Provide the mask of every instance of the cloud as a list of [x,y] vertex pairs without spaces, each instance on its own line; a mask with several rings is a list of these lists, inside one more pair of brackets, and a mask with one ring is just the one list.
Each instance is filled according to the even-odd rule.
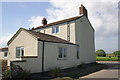
[[41,21],[43,18],[43,16],[33,16],[27,21],[31,22],[30,26],[31,28],[36,27],[42,25],[41,22]]
[[[109,2],[102,0],[98,2],[95,0],[88,1],[88,0],[81,1],[75,0],[68,0],[70,1],[64,0],[57,1],[55,0],[51,0],[50,3],[52,4],[53,8],[50,8],[46,9],[46,11],[48,14],[48,16],[46,16],[48,20],[48,23],[63,19],[79,15],[79,8],[82,2],[82,4],[84,4],[88,11],[89,18],[94,28],[95,28],[97,37],[99,36],[100,37],[111,37],[111,35],[117,35],[118,26],[117,25],[118,14],[118,10],[116,9],[118,5],[117,5],[118,3],[117,2],[118,0],[111,1]],[[44,16],[32,16],[30,20],[29,21],[31,22],[30,26],[32,27],[36,27],[41,25],[41,21],[43,17]],[[101,32],[102,30],[102,34]]]
[[7,46],[7,42],[10,40],[13,35],[13,34],[8,33],[6,34],[1,37],[0,38],[0,47],[4,47]]

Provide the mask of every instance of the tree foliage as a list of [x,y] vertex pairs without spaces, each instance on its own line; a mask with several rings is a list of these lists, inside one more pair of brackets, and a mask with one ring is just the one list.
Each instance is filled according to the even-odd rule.
[[107,56],[106,55],[106,52],[102,49],[96,51],[96,56],[103,57]]
[[116,56],[120,56],[120,50],[119,51],[115,51],[112,53]]

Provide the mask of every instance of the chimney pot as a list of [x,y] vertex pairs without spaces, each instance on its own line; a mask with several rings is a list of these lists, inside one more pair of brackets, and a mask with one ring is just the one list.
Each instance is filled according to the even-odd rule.
[[43,18],[42,22],[43,26],[47,24],[47,22],[46,18]]

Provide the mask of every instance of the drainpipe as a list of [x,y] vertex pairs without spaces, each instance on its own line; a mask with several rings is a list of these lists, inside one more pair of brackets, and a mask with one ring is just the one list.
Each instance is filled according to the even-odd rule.
[[44,72],[44,50],[45,42],[43,40],[42,52],[42,75]]
[[10,78],[12,78],[12,65],[13,65],[12,61],[10,61]]

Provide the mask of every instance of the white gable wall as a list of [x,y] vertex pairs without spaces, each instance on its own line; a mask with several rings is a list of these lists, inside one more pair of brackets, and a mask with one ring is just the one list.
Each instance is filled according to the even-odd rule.
[[16,58],[16,48],[19,47],[24,47],[24,56],[37,56],[37,48],[38,44],[37,46],[37,40],[27,32],[23,30],[19,33],[18,34],[14,39],[9,45],[8,48],[9,46],[9,60],[15,60]]
[[82,18],[76,20],[76,44],[79,44],[80,48],[80,52],[79,50],[80,54],[80,59],[81,63],[88,63],[95,62],[96,58],[95,60],[96,56],[95,58],[95,50],[94,35],[94,31],[91,26],[89,22],[88,21],[84,15]]

